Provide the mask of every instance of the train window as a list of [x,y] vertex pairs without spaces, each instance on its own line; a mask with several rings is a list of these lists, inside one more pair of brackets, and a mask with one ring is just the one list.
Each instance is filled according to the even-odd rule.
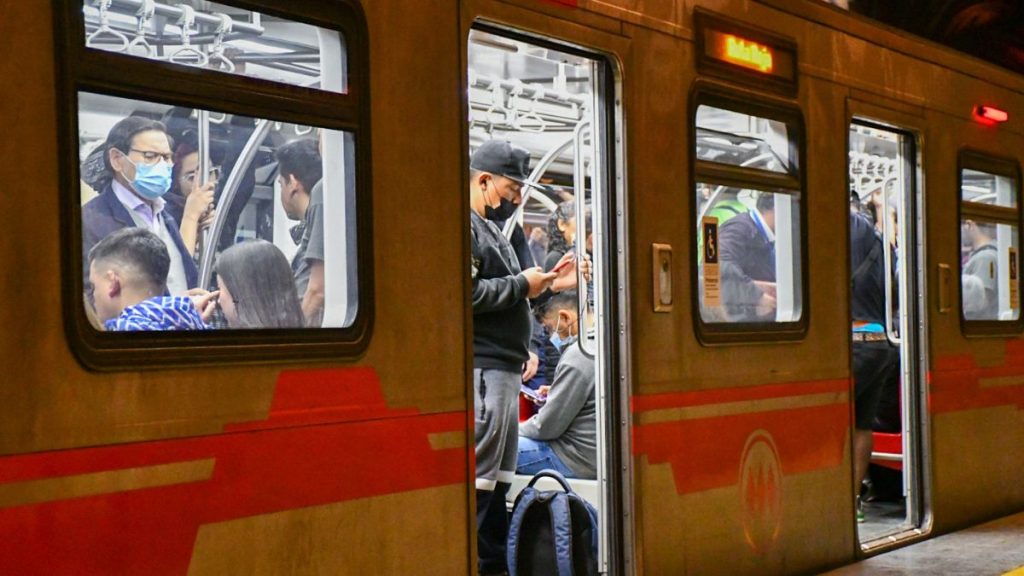
[[1014,322],[1020,320],[1019,284],[1019,245],[1020,219],[1018,195],[1019,191],[1015,165],[965,153],[961,159],[960,183],[961,311],[965,323],[991,327],[1003,323]]
[[[152,0],[83,0],[85,45],[89,48],[188,67],[206,69],[304,87],[313,87],[336,92],[346,92],[344,37],[337,31],[205,0],[189,0],[182,2],[156,2]],[[322,84],[320,80],[325,67],[334,67],[339,82]]]
[[802,265],[803,237],[802,183],[799,169],[800,121],[796,114],[709,95],[696,107],[694,129],[696,232],[696,291],[701,331],[705,337],[716,332],[751,333],[741,338],[756,338],[765,331],[799,333],[803,319],[804,297]]
[[366,181],[368,100],[361,96],[367,66],[365,21],[355,2],[336,2],[314,13],[304,2],[286,8],[268,0],[245,0],[243,10],[230,1],[85,0],[64,5],[57,21],[62,105],[67,120],[61,142],[69,247],[65,261],[67,311],[74,350],[83,362],[95,368],[175,365],[224,359],[329,358],[358,353],[365,347],[368,324],[366,299],[370,294]]
[[[355,281],[347,267],[346,224],[354,226],[350,212],[354,204],[352,134],[242,116],[89,93],[79,93],[79,142],[83,199],[81,214],[83,277],[95,313],[106,329],[173,330],[174,324],[137,320],[137,315],[163,316],[150,300],[125,307],[124,292],[130,288],[149,289],[150,295],[189,298],[207,315],[203,322],[183,323],[184,330],[210,326],[241,329],[346,327],[352,323],[356,308],[347,286]],[[144,262],[130,262],[136,255],[106,245],[111,232],[129,225],[151,231],[163,242],[169,261],[161,279],[135,287]],[[210,166],[204,183],[199,170],[198,121],[212,116],[218,120],[208,126]],[[322,142],[332,142],[342,162],[326,162],[320,153]],[[117,264],[97,255],[106,249],[119,253]],[[251,141],[256,154],[243,153]],[[342,224],[325,228],[324,221]]]
[[698,136],[697,159],[788,174],[791,170],[789,163],[790,143],[787,126],[784,122],[701,104],[697,110],[696,120]]

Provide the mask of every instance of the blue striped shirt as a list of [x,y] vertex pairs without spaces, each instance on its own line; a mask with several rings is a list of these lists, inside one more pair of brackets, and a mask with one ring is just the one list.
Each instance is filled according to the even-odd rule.
[[146,300],[136,305],[125,308],[118,318],[106,321],[105,328],[109,331],[155,331],[178,330],[203,330],[207,329],[192,301],[189,297],[179,297],[161,296]]

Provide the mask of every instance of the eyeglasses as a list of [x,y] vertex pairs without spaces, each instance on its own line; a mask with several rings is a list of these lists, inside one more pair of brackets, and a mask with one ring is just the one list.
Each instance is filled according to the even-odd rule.
[[173,156],[170,152],[165,154],[153,151],[146,151],[132,148],[129,152],[134,152],[141,155],[145,164],[155,164],[161,159],[173,166]]
[[[208,181],[214,182],[218,181],[220,177],[221,167],[219,166],[214,166],[210,168],[208,175]],[[194,183],[198,173],[198,169],[184,173],[184,180],[190,184]]]

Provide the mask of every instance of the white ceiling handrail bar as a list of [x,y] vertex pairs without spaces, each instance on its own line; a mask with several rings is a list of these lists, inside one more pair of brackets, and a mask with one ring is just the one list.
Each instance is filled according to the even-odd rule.
[[[185,9],[193,10],[195,18],[195,23],[205,25],[214,29],[222,22],[218,16],[195,11],[190,5],[172,6],[160,3],[155,3],[155,15],[164,16],[173,21],[180,20]],[[141,8],[145,0],[104,0],[109,2],[111,8],[120,8],[119,12],[127,15],[135,13]],[[262,26],[243,22],[234,22],[233,27],[234,31],[261,36],[266,32]]]

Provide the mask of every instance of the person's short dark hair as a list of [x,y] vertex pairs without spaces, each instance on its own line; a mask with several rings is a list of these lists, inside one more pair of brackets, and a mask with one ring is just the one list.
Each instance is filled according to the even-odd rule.
[[90,250],[88,258],[90,264],[101,261],[114,263],[120,266],[129,268],[143,280],[158,290],[165,286],[170,265],[170,256],[164,242],[154,233],[140,227],[127,227],[116,231],[105,237]]
[[[82,179],[96,190],[101,192],[113,179],[114,172],[110,163],[109,154],[110,149],[117,149],[126,155],[130,153],[132,142],[135,136],[141,133],[149,131],[157,131],[167,134],[167,128],[162,122],[139,116],[129,116],[116,123],[108,133],[106,140],[87,157],[82,166]],[[169,134],[168,140],[173,150],[173,142]]]
[[561,310],[577,310],[578,306],[578,293],[574,290],[566,290],[552,295],[538,308],[537,317],[542,319],[553,313],[556,313]]
[[323,168],[318,141],[311,139],[301,139],[289,143],[282,146],[275,151],[275,158],[278,163],[279,173],[285,176],[294,176],[303,186],[306,192],[310,193],[315,184],[322,179]]
[[758,195],[756,203],[756,207],[759,212],[764,212],[775,211],[774,193],[763,192]]

